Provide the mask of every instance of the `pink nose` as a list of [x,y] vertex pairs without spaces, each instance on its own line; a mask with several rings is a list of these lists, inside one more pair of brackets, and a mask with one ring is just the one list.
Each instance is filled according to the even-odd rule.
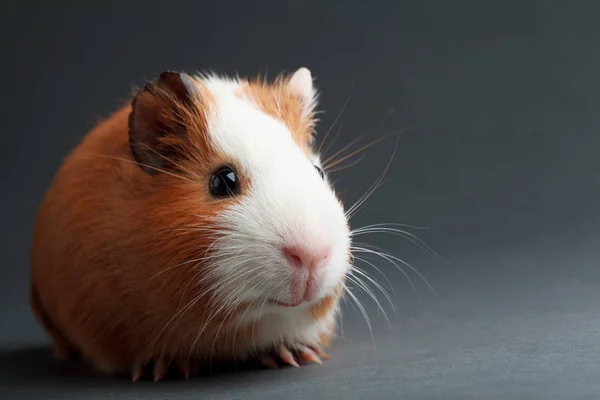
[[323,266],[329,258],[329,251],[327,250],[310,251],[296,246],[286,246],[283,251],[286,258],[293,267],[300,268],[305,268],[311,270],[315,270]]

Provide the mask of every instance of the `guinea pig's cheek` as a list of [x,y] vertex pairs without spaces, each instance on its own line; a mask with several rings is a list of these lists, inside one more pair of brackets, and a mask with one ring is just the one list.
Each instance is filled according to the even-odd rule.
[[350,270],[350,265],[346,258],[347,257],[343,257],[334,265],[332,265],[330,273],[331,279],[330,283],[332,288],[337,287],[346,275]]
[[325,297],[331,295],[340,284],[349,270],[349,262],[346,250],[343,248],[346,246],[339,246],[332,255],[330,263],[324,267],[321,275],[319,284],[318,297]]

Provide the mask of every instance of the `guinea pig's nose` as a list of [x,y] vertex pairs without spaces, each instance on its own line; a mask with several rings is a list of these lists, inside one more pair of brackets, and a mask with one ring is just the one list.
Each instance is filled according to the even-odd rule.
[[328,249],[310,250],[297,246],[286,246],[283,250],[284,255],[290,265],[296,268],[305,268],[311,270],[315,270],[325,265],[330,256],[330,252]]

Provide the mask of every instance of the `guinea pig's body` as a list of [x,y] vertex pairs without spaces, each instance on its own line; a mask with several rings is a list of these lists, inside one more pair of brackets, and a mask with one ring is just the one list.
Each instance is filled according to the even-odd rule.
[[53,340],[57,357],[77,351],[107,373],[130,371],[136,381],[146,365],[153,364],[155,379],[164,377],[168,365],[174,364],[187,376],[197,364],[210,360],[241,360],[258,357],[265,365],[274,366],[275,356],[295,366],[298,358],[315,360],[335,332],[336,318],[349,262],[350,234],[344,210],[322,173],[313,143],[315,93],[310,72],[303,67],[290,77],[281,77],[272,83],[215,77],[195,77],[169,71],[137,93],[133,101],[94,128],[65,160],[40,206],[35,228],[32,255],[31,296],[33,310]]

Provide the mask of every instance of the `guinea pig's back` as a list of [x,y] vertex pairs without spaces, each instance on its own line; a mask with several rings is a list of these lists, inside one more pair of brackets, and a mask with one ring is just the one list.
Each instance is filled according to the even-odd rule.
[[[94,305],[102,303],[105,311],[118,306],[127,292],[121,288],[126,283],[114,277],[123,275],[114,274],[112,268],[119,268],[123,258],[118,256],[127,245],[123,231],[127,229],[136,229],[127,221],[131,206],[131,180],[135,178],[135,164],[131,162],[127,152],[128,146],[127,121],[130,107],[125,107],[95,127],[64,161],[43,198],[36,217],[31,254],[31,301],[34,312],[54,340],[59,352],[64,351],[68,342],[73,342],[85,353],[95,353],[95,347],[102,347],[102,343],[94,344],[94,337],[106,339],[112,326],[108,323],[102,324],[101,317],[90,315],[89,310],[98,309]],[[121,261],[110,264],[110,258]],[[113,343],[119,343],[118,338],[112,338]]]

